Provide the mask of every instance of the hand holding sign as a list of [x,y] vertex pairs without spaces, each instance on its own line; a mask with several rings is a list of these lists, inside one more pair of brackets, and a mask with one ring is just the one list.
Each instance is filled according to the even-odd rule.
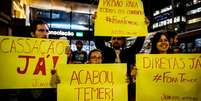
[[147,24],[143,22],[145,22],[146,21],[144,15],[143,2],[142,4],[141,0],[100,0],[99,3],[97,11],[97,16],[95,15],[94,17],[96,18],[95,23],[95,35],[98,36],[146,36],[147,32]]

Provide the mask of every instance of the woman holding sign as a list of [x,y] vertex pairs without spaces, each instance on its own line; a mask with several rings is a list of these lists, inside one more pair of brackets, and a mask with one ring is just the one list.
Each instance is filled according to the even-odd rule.
[[[93,49],[95,50],[91,50],[88,57],[89,57],[88,62],[87,60],[86,64],[101,64],[103,60],[103,58],[102,51],[98,49]],[[61,82],[59,77],[55,69],[51,70],[51,73],[52,75],[50,83],[51,87],[57,88],[55,87],[57,87],[57,83],[58,84]]]
[[[165,31],[163,32],[157,32],[151,40],[151,53],[149,54],[164,54],[171,53],[170,50],[170,43],[169,38],[166,32]],[[134,65],[133,68],[131,70],[131,74],[132,82],[135,82],[137,73],[137,69]]]
[[165,54],[170,53],[170,44],[169,37],[166,32],[157,32],[152,39],[151,54]]
[[[162,32],[157,32],[151,40],[151,53],[149,54],[164,54],[171,53],[170,50],[170,43],[169,38],[166,32],[164,31]],[[137,69],[134,65],[134,67],[131,71],[132,80],[134,83],[136,79]]]

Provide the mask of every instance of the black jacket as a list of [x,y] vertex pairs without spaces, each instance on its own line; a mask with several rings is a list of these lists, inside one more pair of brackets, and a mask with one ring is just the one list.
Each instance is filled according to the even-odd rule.
[[[120,53],[120,57],[121,63],[127,63],[129,65],[134,65],[135,63],[135,55],[140,52],[141,49],[143,45],[145,37],[138,37],[135,42],[131,47],[122,49]],[[109,47],[105,46],[104,40],[100,38],[95,38],[95,40],[96,48],[100,49],[102,51],[104,59],[103,58],[103,63],[113,63],[115,62],[116,54],[114,49]]]

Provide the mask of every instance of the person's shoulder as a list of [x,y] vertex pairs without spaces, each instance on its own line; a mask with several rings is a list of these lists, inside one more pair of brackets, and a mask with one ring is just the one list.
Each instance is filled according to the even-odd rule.
[[87,54],[87,52],[85,51],[81,51],[82,53]]
[[105,51],[113,51],[114,49],[110,47],[106,46],[108,47],[104,47]]
[[73,51],[72,54],[74,54],[78,53],[78,51]]

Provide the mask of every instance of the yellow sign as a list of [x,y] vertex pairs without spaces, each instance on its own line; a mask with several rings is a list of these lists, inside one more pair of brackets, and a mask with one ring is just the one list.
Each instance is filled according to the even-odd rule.
[[68,45],[67,41],[60,40],[56,40],[40,39],[32,38],[12,37],[0,36],[0,68],[1,66],[0,75],[0,89],[31,88],[50,88],[51,70],[51,69],[56,68],[57,68],[57,65],[62,63],[65,64],[67,59],[67,55],[65,55],[65,50],[67,45]]
[[128,100],[127,95],[126,72],[126,64],[84,64],[80,65],[76,64],[69,64],[67,65],[60,65],[58,70],[58,74],[61,80],[61,84],[58,85],[57,92],[57,101],[126,101]]
[[97,16],[95,20],[95,36],[146,36],[148,32],[147,30],[147,26],[145,23],[145,18],[144,14],[143,3],[142,4],[141,0],[99,0],[99,3],[97,11]]
[[201,85],[201,54],[145,54],[147,55],[139,54],[141,55],[137,55],[137,71],[136,90],[137,88],[136,95],[137,101],[201,101],[201,89],[200,91]]

